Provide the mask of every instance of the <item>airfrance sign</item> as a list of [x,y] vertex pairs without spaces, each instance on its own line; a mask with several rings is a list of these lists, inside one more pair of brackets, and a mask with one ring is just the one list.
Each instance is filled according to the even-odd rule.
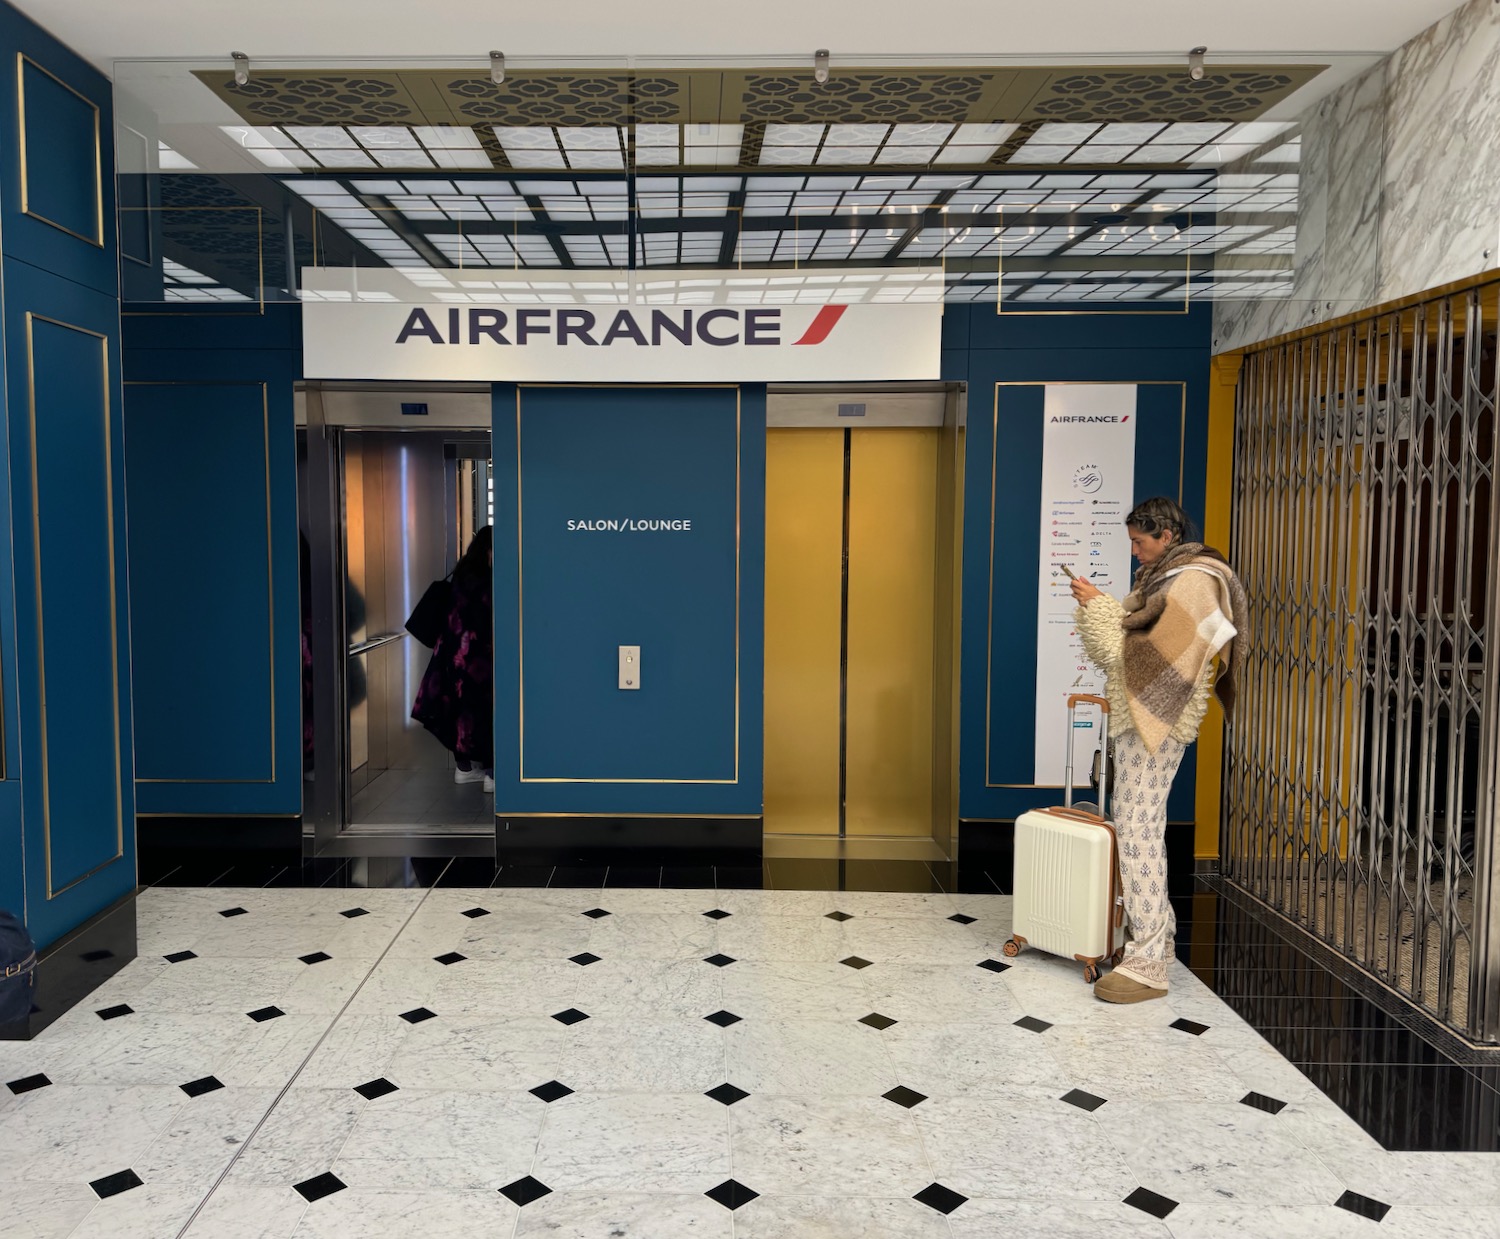
[[548,274],[572,303],[538,305],[536,292],[502,287],[492,292],[433,293],[427,286],[394,289],[392,277],[404,281],[399,272],[358,272],[360,287],[350,288],[351,271],[304,271],[304,377],[322,379],[580,382],[630,382],[912,380],[939,378],[941,301],[857,302],[839,300],[839,294],[865,297],[868,288],[831,283],[823,303],[776,305],[772,289],[756,304],[686,304],[600,295],[593,272],[573,283],[565,273]]

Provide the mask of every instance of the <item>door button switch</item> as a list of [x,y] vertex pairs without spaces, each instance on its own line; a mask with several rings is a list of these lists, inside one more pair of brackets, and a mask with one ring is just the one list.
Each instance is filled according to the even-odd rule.
[[640,646],[622,645],[618,647],[619,654],[618,687],[622,690],[637,690],[640,686]]

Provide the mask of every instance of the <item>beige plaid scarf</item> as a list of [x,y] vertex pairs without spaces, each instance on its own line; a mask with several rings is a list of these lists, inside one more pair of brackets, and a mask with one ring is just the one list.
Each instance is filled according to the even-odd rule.
[[1139,571],[1133,592],[1124,599],[1124,674],[1132,721],[1151,753],[1169,736],[1192,699],[1212,659],[1222,651],[1219,675],[1213,687],[1227,715],[1232,714],[1235,698],[1236,646],[1244,636],[1249,606],[1243,587],[1221,554],[1199,543],[1185,542],[1169,547],[1157,561]]

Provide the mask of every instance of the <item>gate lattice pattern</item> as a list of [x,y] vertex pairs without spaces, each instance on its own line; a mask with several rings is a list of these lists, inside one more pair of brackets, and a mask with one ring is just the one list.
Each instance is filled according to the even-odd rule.
[[1297,923],[1468,1039],[1500,1042],[1500,854],[1495,831],[1496,748],[1500,718],[1500,653],[1487,640],[1497,615],[1496,352],[1500,285],[1490,284],[1250,352],[1244,359],[1236,405],[1233,557],[1251,601],[1239,712],[1226,737],[1224,876]]

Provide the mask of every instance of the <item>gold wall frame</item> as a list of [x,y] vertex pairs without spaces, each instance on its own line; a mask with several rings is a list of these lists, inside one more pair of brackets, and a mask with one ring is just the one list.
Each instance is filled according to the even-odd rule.
[[674,779],[628,778],[612,779],[559,776],[527,776],[524,767],[525,720],[524,713],[524,591],[522,512],[522,391],[527,388],[554,389],[619,388],[621,384],[585,383],[517,383],[516,388],[516,462],[518,677],[518,782],[526,784],[675,785],[737,785],[740,779],[741,729],[741,590],[742,586],[741,525],[743,481],[742,476],[742,389],[740,384],[719,383],[661,384],[629,384],[632,391],[645,388],[666,390],[732,389],[735,393],[735,661],[734,688],[734,777],[729,779]]
[[1181,389],[1178,487],[1178,502],[1182,497],[1184,470],[1187,380],[1033,380],[996,382],[993,409],[991,477],[989,513],[989,557],[987,567],[988,596],[987,601],[985,713],[985,788],[1058,789],[1062,784],[1014,783],[997,783],[992,781],[990,768],[992,719],[995,511],[998,450],[998,408],[1001,387],[1094,386],[1177,386]]
[[[123,857],[123,807],[119,696],[118,613],[114,527],[113,464],[108,336],[100,332],[29,311],[25,315],[27,358],[27,397],[30,456],[32,538],[40,725],[40,744],[46,897],[49,901],[81,883]],[[101,400],[104,435],[106,525],[109,572],[111,683],[112,689],[116,823],[116,853],[59,888],[54,886],[52,848],[49,756],[47,734],[47,705],[40,527],[34,329],[40,322],[95,338],[100,344],[102,381]]]
[[259,387],[261,395],[262,444],[264,467],[264,501],[267,539],[266,576],[268,649],[270,772],[267,778],[203,778],[135,777],[136,784],[171,785],[271,785],[277,780],[276,665],[272,487],[271,483],[268,382],[264,381],[205,380],[201,381],[168,381],[134,380],[125,382],[124,387]]
[[[17,53],[18,159],[20,174],[20,208],[22,213],[102,250],[105,246],[103,191],[104,184],[102,158],[100,106],[35,60],[22,53]],[[93,112],[93,142],[95,205],[95,227],[93,236],[86,235],[31,209],[26,132],[25,68],[28,64],[85,103]]]

